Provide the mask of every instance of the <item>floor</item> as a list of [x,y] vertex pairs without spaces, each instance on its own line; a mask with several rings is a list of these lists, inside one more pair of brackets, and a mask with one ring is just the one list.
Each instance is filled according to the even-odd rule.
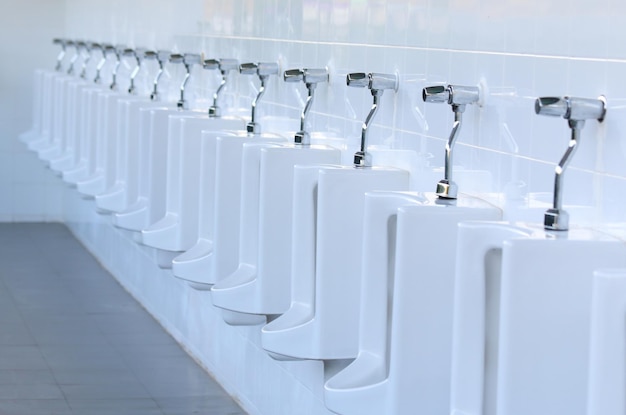
[[0,224],[0,376],[0,415],[110,415],[181,415],[196,414],[219,415],[241,415],[245,414],[226,393],[98,263],[62,224]]

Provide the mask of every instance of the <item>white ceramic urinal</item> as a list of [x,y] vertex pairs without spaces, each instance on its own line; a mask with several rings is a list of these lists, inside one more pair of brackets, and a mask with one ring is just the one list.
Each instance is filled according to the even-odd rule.
[[65,94],[66,94],[65,125],[65,133],[62,142],[60,152],[56,157],[50,157],[49,162],[50,169],[59,173],[65,170],[69,170],[75,163],[76,155],[80,150],[80,141],[78,140],[80,123],[80,103],[82,91],[90,86],[84,79],[77,79],[67,83]]
[[92,175],[95,169],[95,162],[97,151],[98,135],[100,131],[99,116],[102,114],[98,105],[98,97],[105,89],[104,85],[94,84],[83,89],[79,98],[80,105],[79,109],[80,124],[78,130],[79,151],[77,152],[74,166],[62,172],[62,179],[70,185],[75,185],[79,182],[84,181]]
[[483,414],[551,414],[558,413],[585,414],[587,402],[587,382],[590,327],[590,314],[593,270],[599,267],[622,267],[626,260],[626,246],[622,242],[593,231],[574,230],[561,234],[525,227],[520,229],[508,224],[468,224],[461,225],[458,252],[452,371],[452,412]]
[[50,135],[46,143],[36,148],[32,144],[30,148],[36,151],[41,160],[47,161],[58,156],[61,152],[64,139],[66,120],[66,88],[67,84],[75,80],[75,77],[68,75],[54,77],[52,80],[52,114]]
[[55,90],[54,86],[57,78],[60,78],[68,76],[63,72],[57,72],[47,71],[43,74],[42,83],[42,99],[41,130],[40,135],[27,143],[28,148],[34,152],[38,152],[51,146],[51,138],[53,134],[53,125],[55,106]]
[[98,120],[96,124],[98,128],[95,145],[92,149],[92,174],[85,179],[76,183],[78,191],[83,195],[89,197],[105,192],[108,187],[112,185],[113,176],[115,171],[114,163],[117,152],[117,136],[116,138],[118,118],[117,104],[118,100],[126,95],[126,93],[111,90],[102,92],[97,96]]
[[[280,314],[286,311],[290,304],[292,228],[293,173],[295,165],[338,164],[341,159],[341,142],[336,147],[324,145],[301,146],[296,144],[287,146],[258,146],[246,145],[244,152],[241,223],[240,228],[239,266],[235,272],[213,286],[212,297],[214,305],[226,309],[244,313],[264,315]],[[319,142],[333,143],[332,139],[320,139]]]
[[142,230],[142,240],[145,245],[167,251],[180,252],[191,248],[197,239],[200,180],[200,167],[202,143],[201,136],[201,130],[217,131],[240,130],[246,126],[243,118],[211,118],[203,113],[194,115],[169,115],[169,133],[167,138],[166,163],[153,162],[166,171],[166,179],[164,185],[160,187],[164,192],[164,215],[158,220],[146,228]]
[[293,211],[298,213],[294,218],[293,243],[291,281],[291,306],[285,313],[262,329],[262,343],[264,348],[278,357],[305,359],[347,359],[356,357],[358,342],[358,326],[363,225],[363,206],[366,192],[374,190],[406,190],[409,186],[409,175],[407,171],[397,169],[377,167],[330,166],[326,167],[295,166]]
[[44,74],[53,72],[41,69],[39,69],[34,71],[33,76],[33,99],[31,104],[32,106],[32,123],[30,129],[24,132],[19,135],[19,140],[27,144],[40,138],[42,131],[42,116],[44,109]]
[[451,339],[457,224],[463,220],[496,220],[501,218],[501,210],[484,201],[463,195],[456,200],[439,199],[435,194],[388,193],[376,192],[366,196],[364,248],[361,292],[362,296],[358,356],[354,362],[329,380],[325,386],[325,401],[328,408],[340,414],[377,414],[381,413],[414,414],[417,408],[425,413],[445,413],[449,405]]
[[626,243],[601,232],[584,229],[568,229],[568,215],[562,208],[562,175],[577,145],[583,120],[604,118],[604,101],[593,99],[547,97],[538,99],[535,108],[538,114],[562,116],[567,119],[572,132],[569,148],[556,170],[555,188],[553,208],[545,212],[543,229],[532,225],[516,226],[506,223],[463,223],[459,230],[454,313],[451,396],[451,413],[515,415],[522,414],[586,414],[588,402],[589,347],[594,270],[603,267],[623,268],[626,263]]
[[117,155],[115,175],[115,180],[112,186],[104,192],[95,196],[97,206],[101,209],[112,212],[121,212],[128,208],[138,198],[139,166],[139,160],[141,156],[141,132],[149,129],[146,125],[141,130],[141,110],[160,108],[174,108],[175,102],[168,103],[156,101],[149,101],[147,97],[134,99],[129,97],[118,101],[118,115],[119,121],[117,135],[118,142],[117,147]]
[[626,332],[625,328],[626,304],[626,270],[602,270],[594,272],[594,279],[591,316],[591,329],[588,400],[587,415],[618,415],[626,413]]

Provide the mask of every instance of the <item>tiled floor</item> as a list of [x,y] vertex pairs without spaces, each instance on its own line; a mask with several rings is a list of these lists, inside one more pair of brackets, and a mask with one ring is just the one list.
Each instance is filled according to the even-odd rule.
[[244,413],[223,390],[178,345],[144,309],[114,280],[80,244],[62,224],[0,224],[0,415],[78,414],[83,415],[181,415],[196,414],[219,415],[240,415]]

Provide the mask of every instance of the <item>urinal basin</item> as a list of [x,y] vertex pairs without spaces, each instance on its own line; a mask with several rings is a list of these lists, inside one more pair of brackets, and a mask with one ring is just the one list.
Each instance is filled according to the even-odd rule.
[[[153,103],[137,108],[138,132],[138,154],[134,163],[137,169],[137,176],[129,175],[129,186],[136,186],[137,196],[128,200],[128,206],[112,215],[112,221],[115,226],[129,230],[140,231],[149,226],[156,218],[150,217],[149,198],[151,193],[152,171],[152,152],[156,149],[153,145],[153,135],[159,133],[160,141],[164,140],[162,132],[155,131],[155,120],[154,113],[167,112],[174,113],[175,103]],[[160,125],[161,130],[164,125]],[[162,148],[162,145],[156,147]]]
[[118,102],[118,115],[120,122],[118,128],[118,146],[115,182],[111,188],[95,197],[97,206],[102,209],[112,212],[122,212],[136,202],[139,195],[140,167],[139,159],[143,151],[147,151],[143,141],[147,141],[147,136],[142,140],[142,135],[147,133],[148,128],[146,124],[141,123],[141,111],[146,109],[161,108],[174,108],[174,104],[170,104],[156,101],[150,101],[146,98],[124,98]]
[[341,167],[337,166],[310,168],[296,165],[294,180],[294,195],[293,210],[299,214],[294,220],[293,242],[291,307],[283,315],[262,328],[262,346],[271,353],[300,359],[354,359],[358,353],[358,328],[360,301],[360,285],[363,227],[363,206],[366,192],[376,190],[407,190],[409,183],[409,173],[403,170],[377,167],[368,168]]
[[62,173],[73,168],[77,164],[81,149],[81,141],[80,137],[81,133],[81,125],[84,115],[84,95],[83,91],[94,86],[82,79],[78,79],[67,84],[66,117],[66,129],[61,152],[58,156],[49,160],[49,165],[50,169],[58,173]]
[[101,209],[107,211],[111,211],[101,206],[103,204],[102,200],[107,200],[113,192],[115,195],[120,189],[125,187],[125,183],[121,181],[121,170],[125,168],[125,159],[128,154],[128,119],[126,112],[128,102],[139,102],[145,104],[149,102],[147,97],[131,96],[124,94],[111,99],[107,104],[108,108],[108,118],[107,122],[109,126],[107,141],[107,147],[104,159],[105,171],[105,190],[95,195],[96,205]]
[[45,75],[48,71],[42,69],[38,69],[33,72],[33,99],[31,104],[33,109],[32,114],[32,123],[30,129],[20,134],[18,138],[22,142],[27,144],[40,138],[42,127],[42,118],[44,95],[44,79]]
[[359,352],[355,361],[325,383],[325,401],[328,408],[341,414],[414,414],[417,408],[423,413],[447,413],[449,408],[450,388],[450,362],[456,243],[458,223],[465,220],[499,220],[502,215],[502,211],[486,201],[462,194],[454,201],[439,199],[434,193],[386,192],[371,192],[366,195],[364,245],[361,287],[361,303],[359,327]]
[[50,139],[52,135],[53,129],[52,125],[54,117],[53,115],[54,107],[54,85],[56,78],[67,76],[60,72],[50,71],[46,71],[43,75],[42,81],[41,126],[39,135],[35,137],[27,143],[28,149],[36,152],[51,145]]
[[592,230],[574,229],[567,232],[548,232],[530,225],[519,226],[503,223],[460,223],[457,253],[457,264],[453,336],[451,395],[451,411],[460,413],[539,414],[585,414],[587,402],[587,384],[593,271],[600,267],[623,267],[626,262],[626,248],[623,242]]
[[293,174],[295,165],[340,164],[342,151],[334,147],[319,145],[305,147],[294,145],[254,145],[250,143],[245,146],[244,155],[241,211],[239,265],[236,271],[212,287],[212,296],[213,304],[222,308],[243,313],[270,315],[283,313],[288,309],[291,302],[291,273]]
[[[239,247],[243,154],[245,143],[286,143],[287,139],[279,134],[262,134],[258,136],[251,136],[242,131],[238,133],[232,132],[228,134],[204,131],[203,137],[207,163],[203,164],[204,183],[211,183],[211,176],[214,175],[214,189],[213,196],[204,191],[201,200],[204,206],[208,206],[214,201],[213,211],[205,211],[200,217],[201,237],[197,242],[198,247],[191,247],[191,252],[174,260],[173,271],[176,276],[189,282],[192,287],[201,290],[209,290],[213,284],[233,273],[238,268]],[[215,169],[209,168],[214,153]],[[211,244],[204,241],[211,241],[211,232],[213,232]],[[213,248],[208,250],[202,248]]]
[[75,146],[75,139],[77,126],[79,123],[79,115],[77,112],[80,91],[89,85],[84,80],[79,78],[74,78],[64,83],[62,108],[61,115],[63,118],[63,128],[62,135],[60,135],[58,147],[53,150],[39,153],[40,159],[48,162],[51,169],[53,164],[58,165],[59,161],[71,159]]
[[591,336],[590,341],[588,403],[587,415],[616,415],[626,413],[626,398],[624,392],[626,388],[626,336],[624,322],[624,317],[626,313],[626,269],[605,269],[594,272],[591,317]]
[[65,132],[65,120],[66,100],[67,96],[66,91],[66,85],[76,79],[71,76],[66,75],[55,77],[52,81],[52,115],[50,135],[48,142],[36,148],[32,148],[37,152],[39,158],[45,161],[58,156],[60,154]]
[[82,90],[80,98],[80,123],[78,137],[80,151],[77,153],[76,164],[70,169],[63,171],[62,176],[63,180],[68,184],[73,185],[90,177],[93,173],[95,169],[95,162],[97,151],[97,138],[100,131],[99,119],[101,112],[98,106],[99,94],[106,90],[100,85],[92,85]]
[[202,142],[201,132],[205,130],[214,131],[242,130],[245,125],[244,120],[240,118],[210,118],[204,114],[197,116],[190,114],[178,114],[169,116],[169,128],[167,150],[165,194],[165,215],[159,220],[142,231],[143,244],[160,249],[172,251],[184,251],[191,248],[195,243],[198,237],[198,232],[200,181]]

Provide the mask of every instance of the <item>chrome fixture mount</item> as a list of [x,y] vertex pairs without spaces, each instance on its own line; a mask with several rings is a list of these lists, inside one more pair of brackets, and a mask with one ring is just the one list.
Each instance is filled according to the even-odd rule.
[[74,65],[78,58],[80,54],[78,44],[79,42],[71,40],[67,40],[66,43],[66,48],[70,47],[74,49],[74,53],[71,58],[69,64],[69,66],[66,72],[69,76],[70,75],[74,74]]
[[116,46],[108,45],[105,48],[105,55],[111,55],[115,56],[116,61],[112,73],[112,82],[109,87],[111,90],[118,91],[117,76],[117,72],[119,68],[121,61],[122,54],[126,47],[120,45]]
[[184,53],[185,54],[172,53],[169,58],[170,63],[177,64],[184,64],[186,71],[186,73],[180,88],[180,98],[177,104],[177,109],[188,109],[188,104],[185,98],[185,88],[190,76],[192,66],[198,64],[202,64],[202,57],[200,54]]
[[221,84],[217,89],[213,96],[213,104],[209,109],[207,114],[211,117],[217,117],[221,116],[221,110],[218,104],[219,97],[226,86],[228,75],[230,71],[239,69],[239,62],[235,59],[208,59],[203,62],[203,68],[210,70],[218,69],[222,76]]
[[144,59],[149,60],[155,60],[158,62],[159,68],[153,82],[153,90],[149,97],[153,101],[159,101],[158,83],[164,71],[164,64],[170,60],[171,52],[162,50],[158,51],[146,50],[144,53]]
[[141,68],[141,64],[143,59],[145,55],[145,49],[141,48],[135,48],[137,49],[130,48],[126,48],[123,52],[123,57],[131,57],[135,59],[136,65],[130,75],[130,83],[128,91],[129,94],[136,94],[136,89],[134,81]]
[[452,179],[453,166],[452,161],[452,152],[462,126],[462,115],[465,110],[467,104],[477,104],[480,98],[479,87],[469,86],[447,85],[449,86],[433,86],[424,88],[422,95],[424,102],[441,103],[446,103],[452,106],[454,114],[454,124],[446,145],[445,150],[444,178],[438,182],[436,189],[436,194],[439,198],[446,199],[456,199],[458,194],[458,186]]
[[369,127],[379,109],[379,100],[385,90],[397,90],[398,82],[398,78],[395,74],[367,73],[359,72],[357,73],[349,73],[346,77],[346,82],[348,86],[353,87],[366,88],[370,89],[373,99],[373,103],[370,111],[365,121],[362,126],[360,150],[354,154],[354,167],[372,167],[371,155],[367,151]]
[[283,77],[285,82],[297,82],[301,81],[305,83],[308,93],[306,104],[301,115],[300,124],[300,130],[295,135],[294,140],[295,144],[306,146],[310,146],[310,133],[306,131],[306,122],[311,108],[314,101],[314,92],[318,83],[324,82],[328,82],[329,76],[327,69],[308,69],[294,69],[286,70]]
[[258,93],[255,99],[253,100],[251,110],[251,120],[246,127],[248,134],[256,135],[261,133],[261,125],[257,120],[257,115],[256,110],[259,102],[266,90],[266,84],[270,76],[278,74],[278,64],[274,62],[261,62],[257,63],[244,63],[239,66],[240,74],[249,75],[257,74],[261,82],[261,85]]
[[92,50],[96,49],[100,51],[101,53],[101,58],[96,67],[96,74],[93,82],[97,84],[101,83],[101,71],[105,64],[107,59],[106,56],[105,50],[108,45],[101,44],[97,43],[93,43],[92,46]]
[[53,40],[53,44],[58,45],[60,45],[61,49],[61,50],[57,56],[57,62],[55,67],[55,71],[61,71],[62,67],[62,62],[65,56],[66,52],[66,44],[67,40],[59,38],[54,38]]
[[79,46],[79,50],[83,56],[80,78],[86,79],[86,73],[87,67],[92,57],[92,53],[93,42],[80,42]]
[[568,125],[571,130],[571,137],[566,151],[555,169],[555,178],[553,200],[553,207],[547,210],[544,216],[544,229],[554,231],[567,231],[569,227],[569,214],[562,208],[563,175],[577,149],[577,145],[580,138],[580,133],[587,119],[594,119],[602,123],[606,113],[606,102],[603,96],[596,99],[568,97],[539,97],[535,102],[535,110],[536,114],[561,117],[568,120]]

